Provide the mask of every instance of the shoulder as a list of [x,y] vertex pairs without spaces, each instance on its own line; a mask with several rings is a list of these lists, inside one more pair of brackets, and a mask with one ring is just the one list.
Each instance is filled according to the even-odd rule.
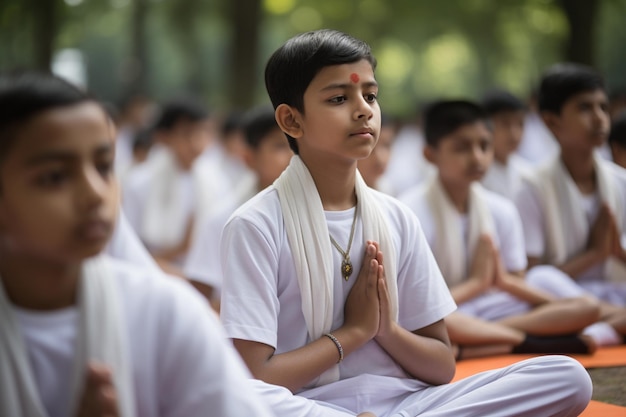
[[230,225],[238,223],[252,223],[259,227],[275,225],[279,219],[282,221],[282,210],[277,190],[272,185],[263,190],[241,205],[232,213],[227,222]]
[[494,218],[505,221],[509,221],[513,218],[518,218],[518,212],[516,207],[513,202],[509,199],[492,191],[483,188],[484,197],[487,204]]
[[169,276],[127,261],[106,256],[107,265],[112,275],[116,280],[116,284],[121,295],[126,312],[132,315],[137,315],[143,319],[171,314],[180,315],[189,315],[206,309],[206,303],[193,287],[183,280]]

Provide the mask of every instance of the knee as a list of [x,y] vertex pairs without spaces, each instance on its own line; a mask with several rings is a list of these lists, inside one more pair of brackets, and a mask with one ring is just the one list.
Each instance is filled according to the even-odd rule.
[[557,381],[557,388],[563,397],[563,405],[567,404],[568,409],[572,415],[577,415],[583,411],[587,406],[591,399],[593,388],[591,377],[585,368],[575,359],[565,356],[550,356],[549,369],[553,381]]
[[588,319],[590,324],[600,320],[601,314],[600,304],[598,300],[594,298],[582,296],[576,298],[570,299],[573,309],[584,317]]

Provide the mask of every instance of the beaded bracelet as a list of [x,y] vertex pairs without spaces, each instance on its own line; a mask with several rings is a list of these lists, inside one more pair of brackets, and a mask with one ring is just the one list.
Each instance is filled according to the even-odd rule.
[[333,341],[337,348],[339,355],[339,360],[336,362],[338,363],[342,362],[344,358],[344,353],[343,348],[341,344],[337,338],[332,334],[331,333],[327,333],[324,335]]

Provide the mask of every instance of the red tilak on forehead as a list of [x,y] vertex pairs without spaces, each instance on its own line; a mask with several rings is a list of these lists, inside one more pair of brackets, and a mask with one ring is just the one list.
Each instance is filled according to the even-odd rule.
[[350,80],[354,83],[358,83],[360,79],[359,75],[355,73],[352,73],[350,76]]

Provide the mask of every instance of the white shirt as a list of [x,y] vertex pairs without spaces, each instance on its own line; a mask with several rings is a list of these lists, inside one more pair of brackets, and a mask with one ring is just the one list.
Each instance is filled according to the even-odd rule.
[[[272,186],[254,197],[236,211],[224,229],[222,241],[222,266],[225,278],[222,296],[221,318],[229,337],[260,342],[275,347],[277,354],[300,348],[310,342],[301,306],[300,291],[293,258],[284,227],[280,203],[276,189]],[[377,198],[387,219],[397,258],[386,262],[397,262],[398,269],[399,325],[410,330],[416,330],[440,320],[455,309],[455,305],[445,284],[415,216],[392,198],[377,191]],[[345,358],[339,365],[340,379],[368,375],[394,377],[389,379],[407,381],[407,374],[375,341],[371,341]],[[341,254],[333,249],[334,275],[333,330],[343,325],[343,305],[360,269],[365,250],[360,218],[356,225],[350,257],[355,270],[349,280],[345,281],[340,274]],[[347,246],[354,212],[354,208],[344,211],[324,212],[330,233],[344,250]],[[359,390],[371,390],[369,383],[355,383],[353,391],[345,400],[356,401]],[[409,385],[413,386],[425,384],[411,379]],[[319,388],[310,392],[319,392]]]
[[[126,326],[120,330],[126,332],[132,366],[138,416],[152,417],[165,416],[177,417],[214,415],[238,417],[243,416],[271,416],[248,382],[249,373],[225,336],[216,317],[207,304],[188,284],[178,280],[156,279],[146,275],[145,270],[111,259],[112,271],[119,293],[121,307]],[[31,365],[46,409],[51,417],[67,416],[71,367],[74,355],[78,315],[75,307],[52,312],[38,312],[15,309],[18,324],[25,340]]]
[[[493,192],[485,190],[485,203],[492,215],[495,228],[495,233],[493,241],[507,270],[512,271],[526,270],[527,260],[525,251],[523,231],[519,214],[513,203],[507,199]],[[424,188],[419,186],[400,196],[400,200],[409,206],[418,217],[421,223],[429,245],[434,245],[437,234],[436,225],[430,207],[426,198],[423,194]],[[467,222],[462,221],[466,217],[459,213],[458,223],[467,226]],[[467,242],[467,233],[464,234]]]
[[520,157],[516,155],[511,155],[505,165],[494,159],[482,181],[483,186],[488,189],[509,199],[513,199],[521,187],[522,180],[522,176],[527,174],[532,171],[532,166]]

